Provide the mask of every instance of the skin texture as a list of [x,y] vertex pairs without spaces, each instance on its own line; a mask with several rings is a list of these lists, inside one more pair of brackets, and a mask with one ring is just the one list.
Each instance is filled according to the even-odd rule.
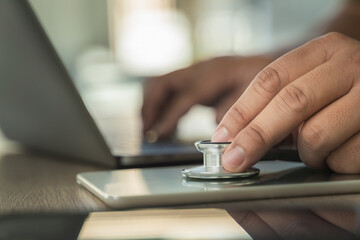
[[214,134],[211,141],[233,141],[223,157],[223,165],[227,170],[235,172],[243,171],[255,164],[269,149],[280,142],[295,129],[299,128],[298,137],[298,151],[303,162],[309,167],[315,169],[327,167],[338,173],[360,173],[360,142],[360,112],[359,108],[360,98],[360,42],[338,33],[331,33],[313,40],[277,59],[260,72],[241,96],[225,115]]

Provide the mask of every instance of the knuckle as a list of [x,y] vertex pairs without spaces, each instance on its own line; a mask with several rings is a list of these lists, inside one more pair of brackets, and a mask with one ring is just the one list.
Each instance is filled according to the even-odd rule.
[[331,44],[335,43],[339,43],[343,41],[348,38],[346,36],[340,33],[336,32],[331,32],[329,33],[328,33],[322,36],[320,39],[321,40],[326,43],[330,43]]
[[267,67],[261,71],[257,76],[255,81],[254,82],[254,88],[259,94],[263,94],[263,92],[266,92],[272,94],[276,92],[280,89],[281,85],[281,79],[280,74],[278,70],[272,67]]
[[[333,52],[331,48],[329,51],[329,47],[325,46],[327,45],[323,43],[325,42],[318,39],[317,39],[310,41],[308,44],[309,47],[307,52],[304,54],[310,54],[307,56],[311,56],[312,55],[314,50],[316,49],[320,51],[317,51],[317,56],[318,54],[320,60],[321,58],[323,63],[324,61],[324,63],[330,60],[332,57],[334,53],[334,50]],[[307,57],[306,55],[305,57]]]
[[259,125],[257,124],[251,124],[246,128],[247,134],[253,141],[260,146],[264,146],[267,145],[269,138],[270,140],[269,135],[265,129]]
[[311,102],[311,97],[307,94],[306,94],[304,90],[294,85],[290,85],[285,88],[281,90],[276,99],[278,107],[287,114],[289,114],[298,113],[303,114],[307,112],[312,101]]
[[317,153],[322,151],[326,148],[328,136],[328,134],[319,124],[311,123],[307,123],[305,124],[304,124],[300,131],[300,136],[301,142],[307,151],[309,151],[312,153]]
[[323,49],[324,57],[326,61],[332,58],[336,52],[337,52],[341,49],[342,49],[343,42],[348,40],[348,37],[340,33],[336,32],[330,32],[316,39],[311,41],[311,43],[315,49],[319,48]]

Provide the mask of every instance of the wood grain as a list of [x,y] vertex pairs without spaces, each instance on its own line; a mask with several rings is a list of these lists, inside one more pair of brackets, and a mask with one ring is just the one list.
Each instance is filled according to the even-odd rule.
[[35,153],[5,153],[0,156],[0,214],[24,212],[88,212],[93,211],[108,210],[109,208],[98,199],[76,183],[76,174],[81,172],[103,170],[103,168],[84,163],[72,162],[68,159]]

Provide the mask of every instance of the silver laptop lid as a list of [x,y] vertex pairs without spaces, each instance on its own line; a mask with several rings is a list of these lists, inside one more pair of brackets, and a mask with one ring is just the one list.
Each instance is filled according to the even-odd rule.
[[0,0],[0,126],[5,135],[9,138],[20,142],[31,147],[68,156],[108,165],[115,166],[115,159],[111,156],[110,151],[94,122],[84,105],[69,76],[33,12],[28,2],[24,0]]

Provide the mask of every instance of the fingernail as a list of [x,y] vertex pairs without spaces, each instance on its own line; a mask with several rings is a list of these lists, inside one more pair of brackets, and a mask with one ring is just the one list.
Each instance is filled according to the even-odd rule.
[[229,141],[230,136],[228,130],[224,127],[221,128],[215,132],[212,138],[211,139],[212,142],[225,142]]
[[245,158],[245,152],[241,147],[237,146],[236,147],[227,152],[223,154],[222,161],[227,163],[226,164],[234,170],[238,169],[240,165],[244,162]]
[[144,140],[149,143],[153,143],[157,141],[159,138],[159,131],[157,129],[153,128],[154,129],[151,129],[145,133]]

